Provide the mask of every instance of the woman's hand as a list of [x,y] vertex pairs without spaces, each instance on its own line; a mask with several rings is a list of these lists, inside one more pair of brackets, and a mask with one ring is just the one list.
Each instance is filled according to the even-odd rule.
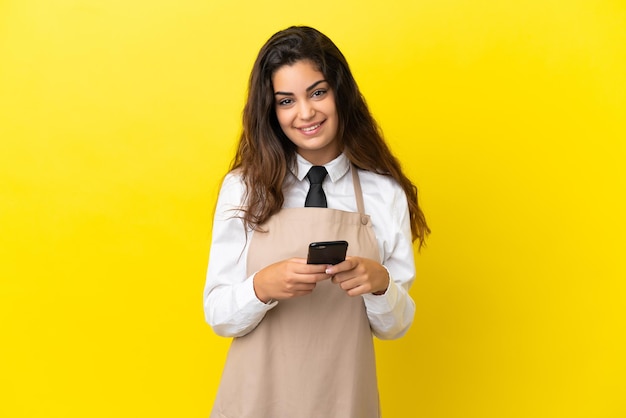
[[355,296],[370,293],[378,295],[384,294],[388,287],[390,278],[387,270],[379,263],[373,260],[359,257],[347,257],[346,260],[336,265],[330,266],[326,269],[326,273],[332,277],[332,282],[337,284],[351,296]]
[[307,264],[306,259],[302,258],[292,258],[272,264],[257,272],[253,282],[255,292],[258,299],[264,303],[266,303],[273,299],[277,300],[293,298],[311,293],[319,281],[330,279],[330,275],[325,272],[327,265],[321,265]]

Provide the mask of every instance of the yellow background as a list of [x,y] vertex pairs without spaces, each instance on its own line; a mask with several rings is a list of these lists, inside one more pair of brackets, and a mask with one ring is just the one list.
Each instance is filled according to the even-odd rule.
[[614,418],[626,416],[625,266],[626,4],[618,0],[447,0],[274,2],[190,0],[2,0],[0,12],[0,417],[207,417],[229,342],[214,335],[203,319],[201,300],[217,186],[233,155],[249,71],[258,49],[272,33],[294,23],[312,25],[329,35],[341,48],[390,143],[421,192],[422,203],[434,232],[427,247],[417,259],[418,278],[411,292],[417,303],[416,322],[405,339],[377,343],[382,405],[386,417],[463,418],[517,417]]

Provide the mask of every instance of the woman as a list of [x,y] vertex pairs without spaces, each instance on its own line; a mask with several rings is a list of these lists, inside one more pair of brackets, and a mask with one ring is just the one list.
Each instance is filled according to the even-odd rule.
[[[372,333],[383,340],[404,336],[412,321],[415,307],[408,291],[414,278],[413,239],[422,245],[429,230],[417,200],[417,189],[402,172],[399,163],[387,147],[340,50],[324,35],[310,27],[291,27],[273,35],[261,49],[252,70],[243,118],[243,130],[232,168],[223,181],[216,208],[204,301],[205,318],[217,334],[233,338],[211,417],[299,417],[380,417]],[[348,240],[348,257],[337,265],[306,264],[307,246],[313,241]],[[327,207],[304,207],[310,184],[308,171],[320,171]]]

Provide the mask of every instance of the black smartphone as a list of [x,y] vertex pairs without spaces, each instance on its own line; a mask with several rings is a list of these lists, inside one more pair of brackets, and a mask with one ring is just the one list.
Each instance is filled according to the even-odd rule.
[[307,264],[327,264],[332,265],[337,264],[345,260],[348,246],[348,241],[327,241],[325,242],[313,242],[309,244]]

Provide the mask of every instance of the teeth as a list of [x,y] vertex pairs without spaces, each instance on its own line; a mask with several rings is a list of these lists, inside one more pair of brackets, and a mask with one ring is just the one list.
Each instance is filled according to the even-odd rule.
[[305,132],[309,132],[314,130],[320,126],[320,124],[317,124],[317,125],[306,128],[301,128],[301,130]]

